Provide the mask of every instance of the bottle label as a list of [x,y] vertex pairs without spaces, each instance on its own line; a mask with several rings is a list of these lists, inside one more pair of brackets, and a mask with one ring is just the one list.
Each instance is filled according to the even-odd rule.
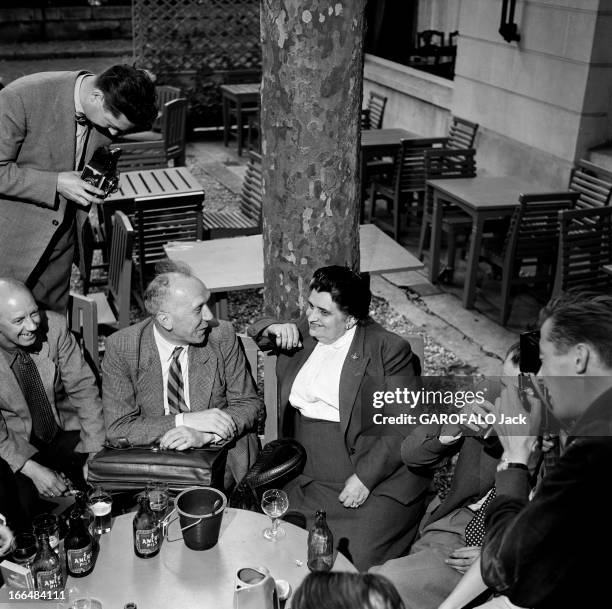
[[59,566],[54,569],[47,571],[43,570],[36,573],[36,580],[37,590],[41,592],[46,591],[55,591],[63,589],[63,579],[61,569]]
[[311,548],[312,552],[318,555],[322,555],[329,552],[328,547],[328,537],[322,533],[313,532],[310,539],[309,544],[310,549]]
[[158,550],[161,542],[159,527],[151,529],[135,530],[135,545],[139,553],[144,554],[150,554]]
[[83,573],[89,571],[91,567],[93,558],[92,545],[90,544],[80,549],[67,549],[67,562],[68,570],[72,573]]

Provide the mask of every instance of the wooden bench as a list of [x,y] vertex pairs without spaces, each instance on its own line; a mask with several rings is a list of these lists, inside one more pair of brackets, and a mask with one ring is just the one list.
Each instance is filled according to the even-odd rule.
[[262,189],[261,156],[253,151],[249,151],[250,160],[249,160],[240,196],[240,206],[238,211],[206,212],[203,217],[205,236],[211,239],[258,234],[262,232]]

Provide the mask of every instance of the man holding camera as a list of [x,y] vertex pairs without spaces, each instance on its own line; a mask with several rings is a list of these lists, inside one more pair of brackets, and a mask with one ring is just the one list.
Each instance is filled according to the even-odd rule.
[[[608,595],[609,563],[603,556],[612,543],[612,530],[608,504],[604,499],[612,458],[612,296],[569,295],[550,302],[541,313],[540,352],[542,363],[539,375],[542,382],[534,384],[536,391],[568,433],[565,450],[557,465],[546,474],[533,500],[529,503],[526,464],[534,442],[533,436],[520,435],[520,429],[500,428],[498,432],[504,451],[496,476],[497,495],[487,511],[485,520],[486,534],[481,557],[481,572],[486,584],[521,607],[544,608],[599,606]],[[507,387],[496,407],[504,414],[525,413],[519,391],[513,387]],[[532,421],[541,415],[544,405],[529,396]],[[522,486],[507,484],[518,475],[525,477],[521,492],[514,492]],[[595,552],[596,543],[601,551]]]
[[104,192],[81,179],[80,172],[95,149],[120,133],[136,128],[148,128],[156,115],[154,84],[146,72],[124,65],[116,65],[97,76],[84,72],[51,72],[34,74],[17,79],[0,91],[0,276],[11,276],[26,283],[41,306],[63,313],[67,307],[71,266],[74,257],[75,227],[80,246],[80,230],[86,221],[89,207],[102,201]]

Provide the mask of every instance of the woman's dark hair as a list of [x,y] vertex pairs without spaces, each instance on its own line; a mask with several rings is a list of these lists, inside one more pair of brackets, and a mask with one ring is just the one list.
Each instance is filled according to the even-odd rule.
[[156,94],[154,82],[146,71],[127,65],[114,65],[96,77],[96,87],[101,90],[104,95],[104,103],[106,108],[116,117],[122,114],[134,125],[140,129],[149,129],[157,115]]
[[354,316],[359,322],[368,318],[371,299],[371,293],[368,281],[359,274],[346,267],[340,266],[327,266],[315,270],[309,288],[318,292],[329,292],[332,300],[344,314]]
[[366,573],[328,572],[310,573],[296,590],[291,601],[291,609],[404,609],[404,605],[396,589],[391,582],[382,576]]

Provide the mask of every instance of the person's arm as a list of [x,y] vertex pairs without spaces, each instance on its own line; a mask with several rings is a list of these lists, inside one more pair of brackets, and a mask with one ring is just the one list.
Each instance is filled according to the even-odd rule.
[[[7,418],[9,420],[19,418],[12,410],[8,404],[0,399],[0,458],[4,460],[9,466],[13,472],[19,471],[29,459],[38,452],[36,448],[28,442],[25,436],[15,432],[6,422]],[[19,421],[19,426],[25,428],[24,422]]]
[[452,456],[458,452],[463,443],[459,426],[444,426],[437,424],[429,424],[416,426],[409,435],[402,441],[401,450],[401,458],[405,465],[412,469],[431,468],[441,465],[445,459]]
[[58,173],[29,167],[19,166],[16,161],[22,144],[27,135],[27,122],[22,98],[18,93],[9,88],[5,88],[0,95],[0,193],[5,196],[52,209],[56,207]]
[[77,451],[85,453],[94,453],[101,450],[105,437],[104,419],[102,405],[95,377],[91,369],[84,359],[78,344],[68,328],[63,318],[60,322],[58,341],[58,368],[63,385],[70,402],[75,409],[79,419],[81,430],[79,443],[76,448]]
[[2,515],[0,515],[0,557],[9,552],[11,548],[13,537],[12,531],[7,527]]
[[506,594],[513,603],[527,607],[538,605],[563,581],[572,577],[578,562],[592,551],[593,540],[598,538],[600,524],[609,518],[606,501],[589,500],[609,474],[609,464],[612,460],[612,438],[583,438],[573,442],[559,462],[544,478],[536,496],[527,505],[527,499],[501,495],[492,502],[485,518],[486,535],[482,551],[482,573],[484,582],[496,591]]
[[103,382],[102,401],[107,438],[112,441],[125,437],[132,445],[145,445],[156,441],[162,437],[166,432],[175,427],[175,416],[162,414],[150,416],[142,412],[136,400],[136,389],[133,382],[129,363],[114,343],[112,335],[106,343],[106,350],[102,365]]
[[476,598],[486,590],[487,586],[484,582],[480,571],[481,567],[479,557],[470,567],[456,586],[446,599],[442,603],[438,609],[461,609]]
[[302,346],[301,336],[300,332],[305,330],[304,326],[301,330],[297,323],[291,322],[285,322],[271,318],[263,318],[254,323],[247,329],[247,333],[256,343],[261,350],[265,352],[277,349],[286,350],[290,350],[298,348]]

